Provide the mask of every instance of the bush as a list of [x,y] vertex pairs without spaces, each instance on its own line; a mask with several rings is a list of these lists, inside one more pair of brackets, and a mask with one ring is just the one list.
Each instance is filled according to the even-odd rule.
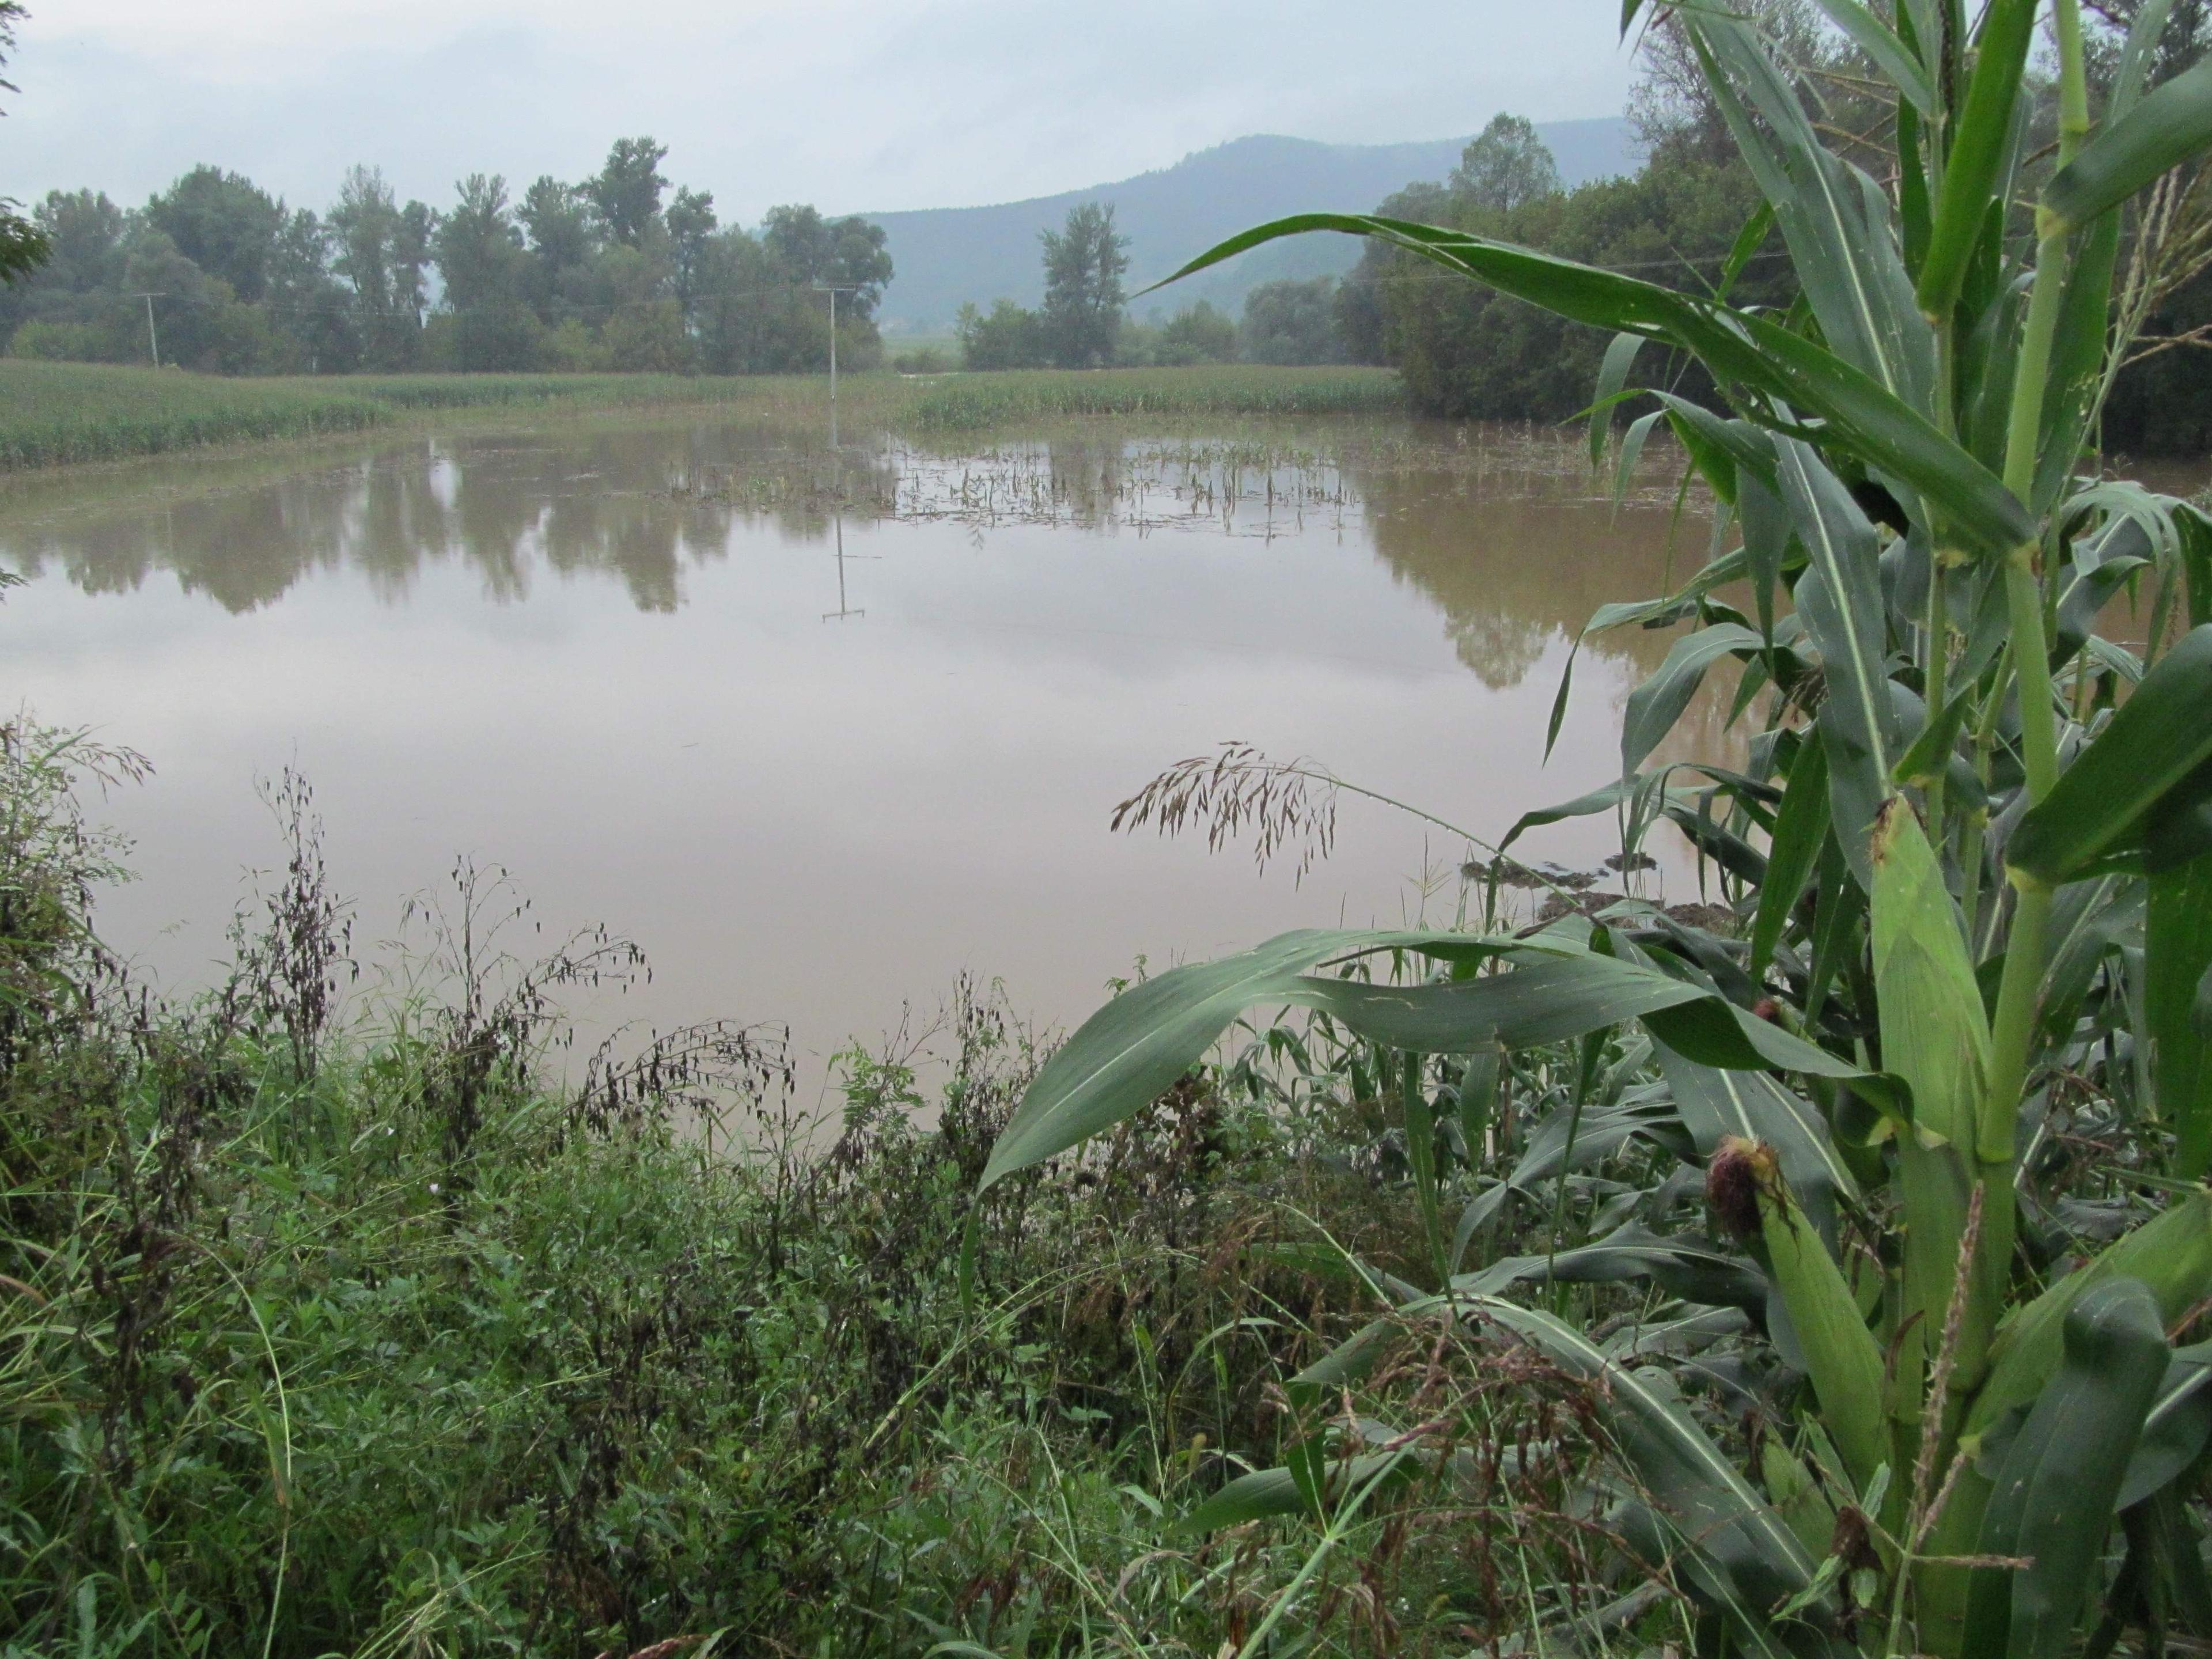
[[1148,355],[1152,362],[1163,366],[1178,367],[1234,361],[1237,355],[1237,336],[1234,322],[1208,301],[1202,301],[1178,313],[1159,329]]
[[[1437,282],[1420,260],[1374,245],[1344,287],[1355,356],[1359,356],[1361,289],[1373,293],[1382,357],[1401,372],[1415,406],[1432,415],[1486,419],[1562,419],[1585,407],[1607,341],[1607,335],[1474,284]],[[1738,161],[1716,161],[1686,151],[1668,151],[1633,178],[1601,180],[1499,211],[1438,185],[1418,186],[1382,204],[1382,213],[1468,230],[1583,261],[1694,287],[1712,277],[1759,199],[1747,170]],[[1737,304],[1786,307],[1795,289],[1784,264],[1758,261],[1734,294]]]
[[1338,283],[1325,276],[1308,281],[1279,280],[1258,285],[1246,295],[1238,334],[1238,355],[1249,362],[1281,365],[1317,365],[1346,362],[1348,357],[1339,332],[1336,307]]
[[971,303],[962,306],[956,324],[963,367],[971,370],[997,370],[1042,367],[1048,358],[1042,321],[1039,315],[1003,298],[996,301],[987,315]]

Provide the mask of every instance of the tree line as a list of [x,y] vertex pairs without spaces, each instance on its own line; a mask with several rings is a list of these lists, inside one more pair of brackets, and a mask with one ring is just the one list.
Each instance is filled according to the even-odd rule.
[[0,290],[0,335],[14,356],[102,362],[163,362],[222,374],[530,370],[770,373],[814,369],[830,355],[830,305],[819,285],[836,285],[840,359],[866,368],[881,356],[873,313],[893,270],[882,228],[857,218],[829,219],[806,204],[773,208],[757,232],[720,222],[710,192],[672,185],[662,170],[667,147],[640,136],[616,141],[599,173],[576,183],[542,176],[516,195],[502,177],[475,173],[458,181],[450,207],[400,201],[378,168],[351,168],[327,212],[293,208],[239,173],[198,166],[135,210],[93,190],[52,192],[32,209],[23,229],[44,257]]
[[1072,208],[1061,228],[1039,234],[1045,289],[1042,305],[1033,310],[1001,297],[987,311],[972,303],[963,306],[955,324],[963,367],[973,370],[1123,366],[1176,367],[1237,361],[1280,364],[1320,364],[1346,361],[1333,307],[1334,279],[1282,280],[1258,285],[1247,295],[1240,321],[1206,300],[1184,307],[1157,326],[1136,322],[1126,311],[1127,238],[1115,230],[1114,205],[1093,203]]

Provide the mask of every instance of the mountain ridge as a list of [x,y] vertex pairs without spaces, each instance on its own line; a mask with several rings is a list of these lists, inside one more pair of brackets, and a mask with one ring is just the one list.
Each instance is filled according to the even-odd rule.
[[[987,307],[1000,296],[1032,306],[1042,297],[1037,234],[1060,225],[1070,208],[1092,201],[1115,204],[1118,228],[1130,239],[1127,286],[1133,292],[1164,276],[1193,254],[1249,225],[1299,210],[1370,211],[1389,194],[1418,179],[1442,179],[1456,163],[1468,137],[1368,145],[1337,144],[1272,133],[1231,140],[1127,179],[1009,203],[860,215],[885,228],[896,274],[879,310],[887,332],[927,332],[947,328],[963,302]],[[1353,240],[1312,235],[1255,249],[1203,274],[1143,308],[1174,309],[1203,298],[1233,313],[1253,285],[1278,278],[1342,274],[1357,260]],[[1537,125],[1568,185],[1635,169],[1632,135],[1624,118],[1603,117]]]

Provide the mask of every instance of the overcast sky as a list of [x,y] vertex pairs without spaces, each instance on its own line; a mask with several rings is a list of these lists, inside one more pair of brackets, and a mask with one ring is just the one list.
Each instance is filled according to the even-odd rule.
[[1615,38],[1616,0],[34,0],[11,68],[0,191],[24,198],[90,184],[133,204],[198,161],[242,171],[297,205],[326,206],[350,162],[380,164],[400,193],[447,205],[457,175],[482,168],[523,182],[544,172],[571,179],[594,170],[613,136],[647,132],[670,146],[669,176],[714,191],[725,220],[754,221],[771,204],[806,200],[835,212],[1006,201],[1116,179],[1249,132],[1275,132],[1345,143],[1429,139],[1469,132],[1502,109],[1546,120],[1620,112],[1631,68]]

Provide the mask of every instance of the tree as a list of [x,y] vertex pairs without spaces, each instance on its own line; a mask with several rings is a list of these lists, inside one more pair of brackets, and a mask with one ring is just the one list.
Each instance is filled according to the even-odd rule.
[[1073,368],[1111,362],[1122,319],[1127,240],[1115,231],[1115,210],[1111,204],[1084,204],[1070,210],[1062,230],[1040,232],[1045,276],[1045,297],[1041,319],[1047,352],[1055,364]]
[[1165,366],[1184,366],[1233,361],[1237,354],[1237,336],[1235,322],[1209,301],[1202,301],[1179,312],[1161,327],[1152,351],[1155,362]]
[[1344,362],[1345,353],[1336,327],[1337,283],[1324,276],[1310,281],[1280,280],[1261,284],[1247,294],[1238,331],[1239,355],[1249,362],[1283,365],[1328,363]]
[[811,205],[772,207],[763,222],[762,244],[791,282],[809,285],[817,283],[853,289],[851,295],[840,296],[840,310],[860,319],[869,318],[894,272],[883,228],[855,216],[828,221]]
[[548,324],[559,320],[552,314],[572,275],[586,264],[594,250],[589,199],[583,190],[542,175],[527,188],[515,213],[526,233],[532,264],[526,282],[532,301]]
[[520,276],[527,258],[521,229],[510,213],[504,179],[499,176],[475,173],[458,183],[458,205],[439,222],[434,237],[434,251],[449,308],[459,311],[520,301]]
[[458,183],[459,204],[438,222],[433,242],[450,316],[450,365],[463,371],[520,370],[535,367],[539,323],[526,303],[524,289],[531,258],[523,244],[523,232],[510,213],[503,178],[477,173]]
[[424,272],[430,260],[435,216],[422,203],[410,201],[402,209],[379,169],[357,165],[348,172],[329,222],[336,244],[333,269],[349,284],[369,366],[386,369],[410,366],[418,349],[424,298]]
[[[0,279],[11,284],[44,262],[48,247],[39,228],[22,216],[19,204],[10,198],[0,198]],[[0,68],[4,66],[15,45],[15,26],[28,14],[21,0],[0,0]],[[11,92],[18,89],[12,83],[0,78],[0,88]]]
[[1561,185],[1554,158],[1526,118],[1501,112],[1465,148],[1461,161],[1449,178],[1449,190],[1474,205],[1498,212],[1506,212],[1540,198],[1559,193]]
[[582,185],[582,191],[597,211],[610,237],[618,242],[636,247],[660,216],[660,198],[668,184],[658,168],[669,150],[647,136],[616,141],[599,174]]
[[1019,306],[1010,299],[1000,298],[988,314],[971,303],[961,307],[955,325],[964,368],[973,370],[999,370],[1036,367],[1048,361],[1042,323],[1039,314]]
[[52,191],[35,210],[36,225],[52,251],[40,284],[84,294],[102,288],[119,289],[123,281],[124,246],[129,220],[122,209],[104,194],[86,189],[72,192]]
[[672,274],[677,299],[688,313],[704,272],[709,240],[718,225],[711,192],[696,191],[680,187],[666,212],[665,221],[671,240]]
[[308,372],[347,373],[358,367],[363,345],[345,289],[331,272],[331,233],[314,212],[303,209],[292,212],[275,240],[267,276],[267,295],[279,326],[295,340]]
[[204,164],[191,169],[147,204],[147,222],[168,236],[179,252],[208,273],[227,281],[239,298],[252,303],[266,298],[268,271],[287,220],[286,208],[242,175]]

